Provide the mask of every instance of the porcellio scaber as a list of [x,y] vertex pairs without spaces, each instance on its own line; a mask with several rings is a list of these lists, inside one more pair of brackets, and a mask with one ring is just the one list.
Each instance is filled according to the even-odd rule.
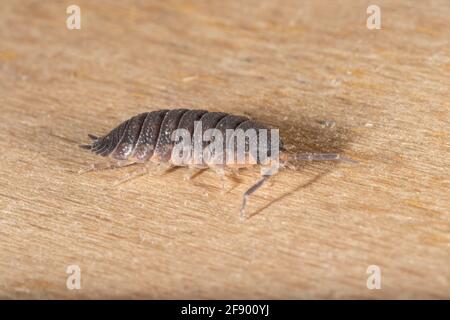
[[[219,112],[209,112],[205,110],[174,109],[169,110],[165,109],[139,114],[123,122],[107,134],[100,137],[90,134],[92,143],[79,146],[109,159],[107,162],[92,164],[87,168],[80,171],[80,173],[122,167],[136,164],[141,166],[135,171],[130,173],[121,182],[126,181],[149,172],[150,167],[158,167],[164,171],[175,166],[186,166],[193,170],[201,170],[210,168],[223,175],[230,171],[235,172],[242,168],[247,168],[255,165],[271,169],[262,172],[259,180],[244,193],[240,213],[243,218],[248,197],[264,184],[270,176],[280,168],[291,167],[292,161],[305,160],[309,161],[320,160],[349,160],[335,153],[312,153],[292,154],[284,149],[282,141],[277,137],[277,153],[272,152],[274,143],[273,136],[267,138],[267,144],[262,153],[258,143],[261,139],[259,132],[266,129],[270,136],[273,129],[248,117]],[[255,130],[256,134],[255,139],[245,139],[245,149],[246,159],[253,159],[244,163],[235,163],[211,161],[211,157],[205,157],[196,162],[191,157],[181,164],[173,161],[173,153],[177,142],[173,138],[173,132],[183,129],[189,134],[200,131],[202,138],[208,133],[208,129],[214,129],[226,136],[227,130],[242,131]],[[226,159],[227,153],[229,153],[230,139],[226,138],[221,142],[224,146],[220,159]],[[214,139],[200,141],[202,148],[207,149],[213,144]],[[233,140],[231,144],[234,148],[237,142]],[[256,146],[256,155],[253,151],[252,145]],[[259,155],[266,155],[263,160]]]

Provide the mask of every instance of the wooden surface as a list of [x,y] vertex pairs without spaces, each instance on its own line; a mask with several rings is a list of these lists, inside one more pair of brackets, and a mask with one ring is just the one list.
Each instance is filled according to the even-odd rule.
[[[368,1],[254,1],[76,1],[81,8],[81,30],[66,30],[66,8],[71,1],[1,1],[0,24],[0,298],[450,298],[449,143],[450,5],[449,1],[377,1],[382,13],[382,30],[366,29]],[[242,223],[238,214],[242,193],[258,178],[258,171],[243,172],[238,180],[227,180],[224,187],[215,172],[207,172],[185,182],[183,168],[161,176],[146,176],[114,188],[112,184],[129,172],[131,168],[78,175],[79,168],[101,159],[77,147],[88,140],[87,133],[102,134],[136,113],[167,107],[201,108],[244,114],[279,127],[286,141],[300,151],[337,151],[359,161],[355,166],[343,163],[319,163],[303,165],[298,172],[283,171],[252,197],[247,212],[253,216]],[[66,289],[66,267],[75,264],[81,268],[81,290]],[[366,286],[368,265],[381,267],[381,290],[369,290]]]

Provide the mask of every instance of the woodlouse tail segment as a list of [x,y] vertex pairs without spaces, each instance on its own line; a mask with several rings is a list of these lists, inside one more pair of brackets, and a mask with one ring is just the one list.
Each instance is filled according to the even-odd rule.
[[104,137],[98,137],[94,135],[90,134],[88,134],[89,138],[94,141],[90,144],[85,144],[79,145],[79,147],[85,149],[102,156],[106,156],[110,154],[115,148],[114,139],[108,135]]
[[92,150],[96,144],[96,143],[99,139],[98,137],[92,134],[88,134],[88,136],[92,141],[93,139],[93,143],[89,144],[83,144],[79,145],[80,148],[88,150]]
[[98,137],[92,134],[88,134],[88,137],[92,140],[94,141],[100,139]]
[[78,146],[83,149],[90,150],[92,149],[92,145],[89,144],[85,145],[87,144],[83,144]]
[[135,163],[136,162],[130,161],[107,161],[109,162],[95,163],[91,164],[85,168],[79,170],[77,174],[82,174],[93,171],[97,171],[111,169],[119,168],[131,165]]

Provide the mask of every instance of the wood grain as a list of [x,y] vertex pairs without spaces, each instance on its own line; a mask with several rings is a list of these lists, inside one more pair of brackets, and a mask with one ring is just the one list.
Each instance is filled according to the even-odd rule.
[[[382,30],[367,30],[367,1],[76,1],[81,9],[81,30],[66,29],[66,8],[71,1],[10,1],[1,1],[0,22],[0,298],[277,298],[450,298],[449,143],[450,5],[448,1],[377,1],[382,13]],[[79,168],[101,159],[78,148],[79,143],[88,142],[87,133],[103,134],[120,122],[139,112],[176,107],[199,108],[243,114],[279,127],[287,142],[300,151],[338,151],[359,161],[358,165],[320,163],[303,165],[299,171],[283,171],[251,198],[248,221],[240,222],[238,212],[242,194],[258,177],[258,171],[242,172],[239,181],[227,180],[224,187],[215,172],[207,172],[190,181],[183,180],[184,170],[176,170],[163,176],[146,176],[115,188],[111,185],[131,168],[78,175]],[[73,264],[81,266],[81,290],[66,289],[66,267]],[[380,291],[366,288],[368,265],[379,265],[383,277]],[[335,126],[324,126],[323,121],[333,121]]]

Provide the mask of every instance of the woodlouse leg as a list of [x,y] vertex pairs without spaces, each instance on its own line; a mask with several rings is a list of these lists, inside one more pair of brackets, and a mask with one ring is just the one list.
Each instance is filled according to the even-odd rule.
[[228,168],[225,171],[223,178],[223,182],[224,182],[223,186],[223,190],[227,193],[234,189],[241,182],[239,178],[240,173],[238,168]]
[[221,189],[222,190],[221,193],[226,193],[227,185],[228,178],[232,176],[232,175],[236,175],[235,171],[232,170],[223,166],[212,165],[210,167],[214,172],[220,176],[221,184],[222,184]]
[[142,166],[131,172],[126,174],[122,179],[116,181],[113,185],[114,187],[129,181],[139,177],[148,173],[149,171],[148,166],[146,165],[144,166]]
[[226,172],[223,168],[219,168],[214,171],[220,176],[221,184],[221,192],[222,194],[225,193],[226,183]]
[[169,165],[163,164],[156,164],[156,165],[150,162],[149,162],[142,166],[131,172],[126,174],[122,179],[116,181],[113,185],[113,186],[117,186],[146,174],[153,174],[160,175],[165,173],[172,169],[173,167]]
[[261,179],[259,180],[243,194],[243,199],[240,211],[240,219],[243,220],[245,219],[245,208],[247,204],[248,198],[248,197],[260,188],[271,176],[269,175],[263,175]]
[[206,170],[206,168],[200,168],[192,167],[188,167],[187,171],[186,172],[183,177],[184,180],[190,180],[194,178]]
[[119,168],[131,165],[136,163],[133,161],[124,160],[120,160],[118,161],[112,161],[99,163],[95,163],[91,164],[87,167],[78,171],[79,174],[82,174],[93,171],[99,171],[103,170]]
[[225,175],[225,168],[224,170],[223,166],[214,165],[210,165],[209,168],[213,170],[218,176],[219,174],[222,184],[222,190],[224,189],[225,183],[224,179]]
[[152,168],[149,172],[150,174],[158,176],[163,175],[168,172],[176,168],[169,163],[159,163],[157,165],[150,167]]

